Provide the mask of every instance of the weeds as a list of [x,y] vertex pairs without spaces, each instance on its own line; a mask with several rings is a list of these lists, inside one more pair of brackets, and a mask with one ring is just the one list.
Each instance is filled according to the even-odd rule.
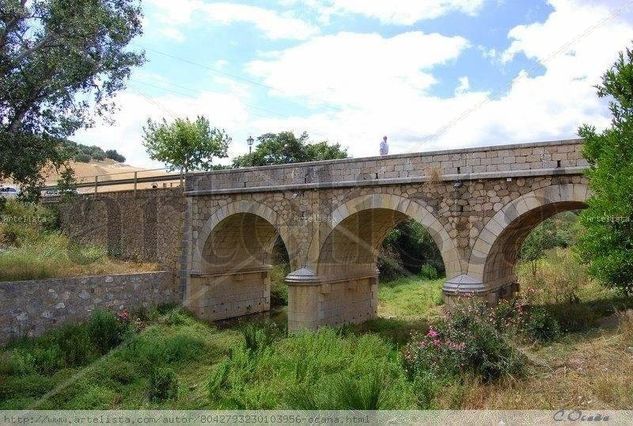
[[53,210],[34,204],[9,199],[0,213],[0,246],[6,250],[0,251],[0,281],[16,281],[70,276],[126,273],[132,271],[145,271],[156,270],[157,265],[117,261],[108,258],[106,249],[100,246],[75,244],[57,229],[58,221],[56,214]]

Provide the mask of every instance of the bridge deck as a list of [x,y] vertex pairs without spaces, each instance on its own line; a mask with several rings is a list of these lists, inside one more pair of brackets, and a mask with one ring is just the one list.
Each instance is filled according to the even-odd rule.
[[463,180],[554,175],[581,175],[589,165],[582,156],[582,139],[494,146],[394,155],[380,157],[358,158],[225,170],[193,174],[187,178],[185,193],[190,196],[227,193],[263,192],[305,189],[412,183],[434,180]]

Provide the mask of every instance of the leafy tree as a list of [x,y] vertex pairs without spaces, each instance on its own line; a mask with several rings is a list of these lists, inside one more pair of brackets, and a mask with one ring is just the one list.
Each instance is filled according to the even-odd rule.
[[407,220],[396,226],[383,241],[378,262],[378,267],[380,271],[380,277],[385,280],[390,280],[410,274],[419,275],[423,267],[431,267],[439,274],[444,274],[444,266],[440,251],[429,232],[419,223],[413,220]]
[[90,155],[83,152],[78,152],[73,158],[75,161],[83,163],[88,163],[90,162],[92,158]]
[[279,133],[267,133],[262,135],[257,138],[258,143],[256,149],[251,153],[240,156],[233,160],[234,167],[264,166],[264,165],[283,164],[344,158],[348,157],[347,151],[338,144],[330,145],[325,141],[317,143],[309,143],[309,135],[305,132],[297,138],[293,132],[286,131]]
[[105,153],[106,158],[108,158],[120,163],[124,163],[126,160],[126,158],[115,150],[107,150]]
[[579,135],[585,139],[584,154],[591,167],[588,173],[592,194],[588,202],[588,208],[581,213],[581,221],[586,230],[579,243],[580,252],[585,260],[589,262],[589,271],[603,283],[629,293],[633,293],[633,86],[633,50],[627,49],[602,77],[602,84],[597,87],[599,97],[611,97],[609,106],[613,116],[611,127],[599,133],[593,126],[585,125],[579,129]]
[[523,243],[520,250],[519,255],[520,259],[524,261],[530,262],[531,271],[533,275],[536,275],[538,268],[538,260],[542,258],[548,250],[558,247],[565,248],[574,245],[579,234],[577,215],[575,212],[563,212],[555,216],[544,221],[531,231]]
[[77,130],[92,124],[95,115],[105,116],[113,110],[113,96],[123,88],[132,68],[144,62],[143,54],[128,50],[129,42],[141,33],[141,9],[136,0],[2,0],[0,7],[0,178],[9,178],[25,186],[34,187],[42,182],[42,169],[49,164],[59,169],[72,155],[62,141]]
[[155,122],[149,119],[144,130],[144,143],[150,158],[166,163],[171,170],[178,169],[186,173],[195,170],[210,170],[214,168],[212,161],[213,157],[223,158],[227,157],[227,150],[231,140],[224,130],[211,127],[209,121],[204,117],[200,116],[193,122],[188,119],[177,119],[170,124],[164,119],[160,122]]

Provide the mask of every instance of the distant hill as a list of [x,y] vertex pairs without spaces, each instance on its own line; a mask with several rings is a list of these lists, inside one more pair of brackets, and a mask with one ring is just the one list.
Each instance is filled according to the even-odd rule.
[[[63,141],[64,146],[70,150],[72,158],[69,164],[74,171],[75,178],[78,183],[92,183],[97,175],[100,182],[122,179],[133,179],[135,172],[138,177],[162,176],[168,173],[164,170],[152,170],[125,164],[125,158],[115,150],[104,150],[96,146],[89,146],[69,141]],[[140,183],[136,186],[139,190],[158,187],[169,187],[178,186],[180,178],[176,177],[173,182],[149,183]],[[43,171],[46,185],[56,185],[60,177],[60,173],[52,168]],[[133,184],[99,187],[99,192],[129,190],[134,189]],[[11,181],[0,181],[0,185],[14,185]],[[78,192],[92,192],[92,188],[81,188]]]
[[[135,172],[141,172],[147,169],[132,166],[109,159],[105,159],[100,161],[96,160],[91,160],[87,162],[70,161],[70,166],[74,171],[77,181],[81,182],[94,179],[94,176],[99,176],[99,181],[121,178],[129,178]],[[56,183],[60,176],[56,171],[50,170],[45,173],[46,177],[45,179],[48,184]],[[155,173],[161,174],[159,171]]]
[[97,146],[89,146],[66,140],[62,142],[63,144],[71,153],[73,160],[79,163],[88,163],[92,161],[102,161],[109,159],[119,163],[124,163],[127,159],[115,150],[107,150],[105,151],[101,148]]

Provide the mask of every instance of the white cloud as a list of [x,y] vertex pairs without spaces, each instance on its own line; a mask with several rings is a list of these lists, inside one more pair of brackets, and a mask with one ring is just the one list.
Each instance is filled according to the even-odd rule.
[[381,135],[389,135],[393,153],[575,137],[578,126],[586,121],[601,127],[609,123],[609,114],[604,101],[597,98],[594,85],[599,83],[601,75],[633,37],[633,26],[620,19],[608,20],[613,9],[584,0],[551,0],[554,11],[544,22],[516,27],[509,32],[510,46],[506,51],[496,53],[509,59],[521,53],[541,64],[545,72],[541,75],[525,71],[515,77],[508,88],[499,87],[500,96],[472,90],[471,81],[462,80],[461,88],[448,98],[432,97],[427,90],[436,78],[432,73],[432,65],[454,59],[466,45],[466,41],[437,35],[434,40],[416,33],[385,39],[377,35],[342,34],[317,38],[252,64],[249,69],[285,95],[305,98],[307,102],[342,108],[306,117],[260,120],[255,123],[261,131],[288,129],[298,131],[307,130],[316,137],[346,144],[354,156],[376,155]]
[[[376,154],[381,136],[388,134],[392,153],[554,139],[574,137],[579,124],[586,122],[600,127],[608,125],[610,118],[605,102],[597,98],[594,86],[622,49],[633,39],[633,23],[619,15],[608,21],[614,9],[590,0],[552,0],[553,11],[544,22],[518,26],[508,32],[508,49],[495,51],[494,58],[505,57],[509,61],[517,55],[524,55],[542,65],[539,74],[526,70],[519,73],[508,88],[490,88],[497,95],[477,89],[477,82],[465,68],[454,93],[442,98],[431,94],[430,90],[440,74],[435,75],[432,67],[455,60],[470,44],[464,38],[411,32],[387,38],[377,34],[342,33],[316,37],[282,51],[263,53],[258,60],[247,65],[246,69],[274,89],[272,95],[315,106],[319,112],[311,115],[280,118],[256,118],[255,111],[247,111],[245,88],[224,80],[227,94],[202,93],[194,99],[165,96],[151,99],[177,113],[192,116],[202,113],[209,116],[214,123],[227,128],[234,138],[233,154],[246,150],[243,140],[249,135],[281,130],[308,131],[314,139],[326,139],[348,146],[352,155],[357,157]],[[117,127],[93,129],[82,133],[82,141],[117,149],[130,158],[132,163],[147,164],[141,142],[141,127],[147,116],[162,117],[168,114],[138,95],[125,93],[121,101],[122,109]]]
[[[153,97],[143,96],[133,89],[121,93],[115,101],[120,109],[117,115],[115,124],[111,126],[100,124],[93,128],[78,132],[71,140],[90,145],[96,145],[106,149],[115,149],[126,157],[128,164],[152,168],[162,167],[162,164],[149,160],[142,143],[142,128],[148,118],[155,120],[165,119],[169,121],[175,118],[188,118],[193,119],[199,115],[203,115],[210,119],[212,125],[226,129],[231,136],[239,133],[244,122],[248,121],[249,114],[239,96],[231,93],[203,92],[194,97],[188,97],[176,95],[169,95]],[[239,150],[239,144],[232,148]]]
[[266,59],[255,61],[248,66],[248,70],[271,86],[280,89],[280,95],[306,97],[312,104],[332,104],[336,106],[365,107],[372,104],[404,104],[421,93],[434,83],[435,79],[428,71],[434,66],[456,58],[469,43],[461,37],[447,37],[437,34],[425,34],[421,32],[408,32],[389,38],[384,38],[378,34],[340,33],[336,35],[317,37],[301,45],[268,55]]
[[456,88],[455,93],[456,95],[460,95],[466,93],[470,88],[470,84],[469,79],[467,76],[463,76],[458,79],[459,83],[458,87]]
[[164,27],[160,29],[160,33],[166,38],[173,40],[177,42],[182,42],[186,39],[184,35],[181,31],[176,28],[172,27]]
[[194,16],[197,20],[196,24],[204,21],[226,25],[237,23],[243,23],[252,24],[270,39],[290,39],[303,40],[319,32],[318,28],[300,19],[294,17],[289,14],[283,14],[260,7],[226,2],[210,3],[200,0],[147,0],[153,7],[150,21],[155,18],[160,24],[160,33],[169,38],[179,41],[184,40],[183,27],[192,24]]
[[301,20],[291,16],[281,15],[273,11],[254,6],[228,3],[209,3],[200,9],[205,12],[207,19],[225,24],[230,24],[236,22],[243,22],[253,24],[267,36],[271,39],[306,39],[318,32],[318,28]]
[[377,19],[383,23],[390,24],[411,25],[419,21],[437,18],[452,12],[458,12],[475,15],[480,9],[486,0],[392,0],[388,1],[380,0],[293,0],[282,2],[286,4],[300,3],[318,10],[323,20],[327,21],[331,15],[340,14],[356,14]]

